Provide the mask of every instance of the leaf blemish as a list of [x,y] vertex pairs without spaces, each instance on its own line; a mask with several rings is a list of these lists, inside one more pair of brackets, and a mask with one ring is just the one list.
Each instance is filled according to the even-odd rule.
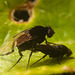
[[23,5],[16,8],[12,10],[11,9],[10,16],[10,20],[17,23],[26,23],[30,21],[32,19],[33,15],[33,9],[37,1],[38,0],[27,0],[26,4]]

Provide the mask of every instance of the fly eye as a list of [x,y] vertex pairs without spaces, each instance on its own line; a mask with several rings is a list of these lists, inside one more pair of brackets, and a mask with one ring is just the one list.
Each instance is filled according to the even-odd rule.
[[50,32],[50,28],[48,31],[48,35]]
[[47,34],[47,35],[49,38],[53,36],[54,32],[51,28],[49,28]]
[[48,29],[48,34],[50,34],[50,31],[52,30]]
[[69,48],[68,50],[68,55],[69,57],[72,53],[72,52]]

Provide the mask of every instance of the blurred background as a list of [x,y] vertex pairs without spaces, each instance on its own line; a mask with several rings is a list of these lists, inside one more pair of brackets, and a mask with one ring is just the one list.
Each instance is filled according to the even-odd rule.
[[[55,32],[54,36],[52,38],[48,38],[46,37],[48,41],[60,44],[63,44],[70,48],[72,50],[73,54],[72,56],[75,56],[75,25],[75,0],[0,0],[0,47],[8,40],[18,33],[26,29],[32,28],[32,27],[40,25],[45,27],[46,26],[50,26]],[[19,56],[18,51],[16,48],[15,52],[7,56],[0,57],[0,73],[4,75],[10,75],[8,74],[15,75],[29,75],[36,74],[34,73],[41,75],[39,74],[44,74],[48,73],[48,74],[52,73],[56,74],[56,70],[57,69],[58,69],[57,73],[60,73],[64,71],[59,69],[65,65],[66,65],[70,67],[75,68],[74,60],[65,60],[65,59],[61,62],[62,64],[61,66],[52,62],[55,62],[56,61],[52,59],[48,57],[47,57],[43,60],[39,61],[41,62],[37,64],[33,67],[30,67],[28,71],[25,72],[25,69],[26,67],[29,54],[29,50],[27,53],[27,51],[23,52],[24,56],[22,60],[9,72],[6,71],[16,62]],[[44,55],[41,53],[34,53],[31,59],[31,64],[35,61],[42,57]],[[19,10],[19,14],[17,17],[18,12],[17,10]],[[24,12],[24,15],[22,15],[22,12]],[[9,47],[9,45],[6,45],[6,47]],[[18,17],[19,16],[25,16],[23,17]],[[54,72],[52,71],[53,70],[54,70]],[[68,61],[68,65],[67,63]],[[54,68],[56,67],[56,69]],[[52,68],[52,70],[51,69]]]

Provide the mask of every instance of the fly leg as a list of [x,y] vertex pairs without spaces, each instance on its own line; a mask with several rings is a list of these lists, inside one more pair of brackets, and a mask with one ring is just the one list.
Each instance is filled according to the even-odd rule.
[[60,62],[61,58],[62,60],[63,55],[60,55],[57,59],[58,64],[61,65]]
[[27,65],[26,70],[27,70],[30,62],[30,58],[31,58],[33,52],[31,50],[31,53],[30,53]]
[[47,56],[48,55],[44,55],[44,56],[35,62],[30,66],[32,66],[41,60]]
[[30,61],[31,55],[32,57],[33,52],[35,52],[35,48],[34,50],[36,44],[33,44],[32,46],[31,53],[30,53],[27,65],[26,70],[28,69]]
[[8,55],[14,52],[14,49],[12,49],[12,51],[4,54],[0,54],[0,56]]
[[19,49],[19,53],[20,57],[16,63],[7,71],[9,71],[20,61],[23,55],[22,54],[20,50]]
[[45,37],[45,41],[46,45],[47,45],[51,44],[56,45],[55,43],[50,42],[49,43]]

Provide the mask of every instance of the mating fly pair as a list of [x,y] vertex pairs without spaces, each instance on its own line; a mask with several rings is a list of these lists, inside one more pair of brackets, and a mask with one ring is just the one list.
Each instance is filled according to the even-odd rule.
[[[11,51],[6,53],[0,54],[0,56],[8,55],[14,52],[15,47],[19,48],[18,49],[18,50],[20,57],[16,63],[8,70],[10,70],[20,61],[23,55],[21,52],[26,50],[30,50],[31,48],[31,52],[29,56],[27,67],[26,69],[27,69],[30,61],[30,58],[33,52],[36,51],[35,48],[37,45],[38,44],[43,43],[41,42],[46,41],[46,45],[47,43],[47,41],[45,37],[47,34],[48,38],[51,38],[55,32],[54,31],[51,27],[47,26],[46,27],[40,26],[36,26],[30,29],[25,30],[19,33],[13,37],[13,41],[11,43],[13,44],[11,46],[12,50]],[[6,43],[1,49],[3,51],[6,47],[7,49],[6,45]],[[8,44],[10,45],[9,42]]]
[[[45,54],[43,57],[34,63],[31,65],[33,65],[39,61],[44,58],[48,55],[50,56],[48,57],[56,58],[58,62],[65,54],[68,58],[72,53],[71,50],[65,46],[64,45],[60,45],[48,42],[47,41],[45,37],[47,35],[50,39],[52,37],[55,32],[54,31],[51,27],[47,26],[46,27],[40,26],[36,26],[30,29],[26,30],[25,30],[19,33],[13,37],[14,40],[12,42],[12,46],[11,44],[12,49],[13,50],[4,54],[0,54],[0,56],[8,55],[14,52],[15,47],[17,47],[19,52],[20,58],[18,60],[8,71],[12,69],[21,59],[23,55],[21,52],[27,50],[31,50],[31,53],[30,53],[27,65],[26,70],[27,70],[29,65],[30,59],[34,51],[35,52],[39,52],[39,51]],[[46,45],[42,44],[41,44],[44,40],[46,43]],[[2,50],[6,49],[5,48],[4,45],[1,49]]]

